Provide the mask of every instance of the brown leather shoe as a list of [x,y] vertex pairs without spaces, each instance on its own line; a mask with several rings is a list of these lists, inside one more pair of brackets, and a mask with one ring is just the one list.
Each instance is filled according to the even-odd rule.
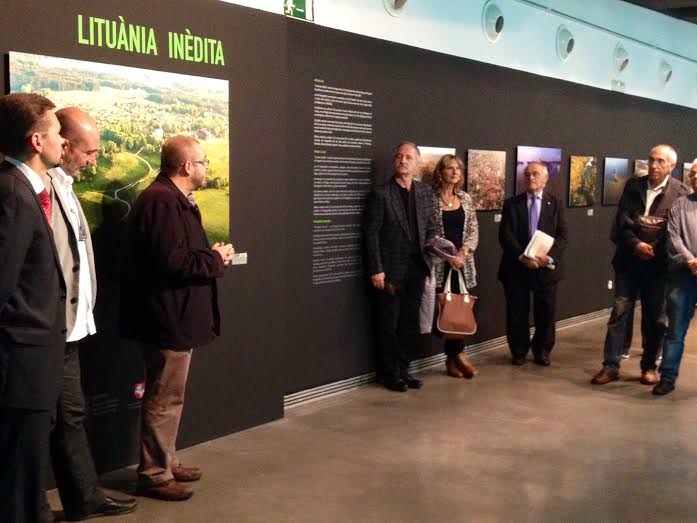
[[447,357],[446,362],[446,367],[447,375],[456,378],[464,378],[463,374],[458,367],[455,357]]
[[464,353],[459,353],[456,358],[456,363],[459,369],[463,375],[466,379],[471,379],[478,373],[478,369],[472,364],[469,361],[465,356]]
[[591,380],[591,384],[599,385],[603,385],[619,379],[619,373],[607,367],[603,367]]
[[165,482],[153,485],[138,485],[136,492],[137,495],[165,501],[183,501],[188,499],[193,495],[193,491],[188,487],[179,483],[174,480],[170,480]]
[[640,379],[640,383],[647,385],[656,385],[659,381],[658,373],[654,370],[647,370],[643,371]]
[[202,476],[202,472],[200,468],[196,467],[186,467],[180,465],[180,466],[172,468],[172,473],[176,482],[189,482],[198,481]]

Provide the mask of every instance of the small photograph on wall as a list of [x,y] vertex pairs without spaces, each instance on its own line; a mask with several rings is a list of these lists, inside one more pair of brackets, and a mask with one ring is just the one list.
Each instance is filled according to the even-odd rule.
[[426,183],[431,184],[433,180],[433,173],[436,165],[442,156],[448,154],[456,155],[455,148],[424,146],[418,145],[421,157],[418,174],[417,174],[416,178]]
[[648,160],[644,159],[636,159],[634,162],[634,176],[638,177],[648,176]]
[[625,158],[619,158],[607,157],[605,160],[603,186],[603,205],[617,205],[620,199],[626,182],[630,177],[629,170],[629,160]]
[[596,188],[598,184],[598,176],[597,157],[591,156],[575,156],[570,156],[569,185],[569,207],[589,207],[594,205],[596,200]]
[[683,183],[689,187],[691,187],[690,177],[690,173],[692,168],[692,162],[688,162],[690,163],[683,163],[683,166],[681,180]]
[[528,164],[532,162],[543,162],[547,167],[549,178],[545,189],[556,197],[560,199],[564,196],[562,179],[559,175],[562,153],[562,149],[558,148],[541,147],[533,146],[517,146],[516,182],[515,193],[519,194],[525,191],[524,172]]
[[53,101],[57,107],[78,106],[90,114],[97,122],[101,135],[101,147],[98,153],[96,166],[84,173],[74,184],[92,231],[99,229],[105,221],[112,228],[128,214],[135,198],[158,176],[161,146],[168,137],[180,134],[192,136],[198,140],[209,163],[204,186],[194,193],[210,243],[229,240],[229,150],[228,81],[224,80],[62,58],[10,52],[10,91],[15,92],[38,92]]
[[475,210],[498,210],[502,209],[505,196],[506,168],[506,151],[486,150],[469,149],[467,159],[467,175],[466,190],[472,199]]

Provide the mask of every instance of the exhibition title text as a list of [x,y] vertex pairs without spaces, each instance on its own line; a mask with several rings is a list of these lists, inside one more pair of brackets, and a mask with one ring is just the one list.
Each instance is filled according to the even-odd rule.
[[[77,38],[79,44],[120,50],[135,53],[158,55],[158,42],[156,32],[154,28],[126,22],[122,16],[118,16],[118,20],[113,20],[77,14]],[[193,34],[189,28],[185,28],[184,33],[168,31],[167,45],[169,58],[179,60],[225,66],[223,43],[219,40]]]

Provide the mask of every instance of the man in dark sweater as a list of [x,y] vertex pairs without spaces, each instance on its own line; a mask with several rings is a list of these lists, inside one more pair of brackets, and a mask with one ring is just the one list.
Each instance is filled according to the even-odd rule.
[[605,339],[603,367],[591,380],[591,384],[602,385],[619,379],[620,357],[625,338],[632,305],[639,295],[642,305],[642,315],[646,315],[646,337],[641,364],[641,384],[654,385],[659,381],[656,371],[656,359],[666,333],[665,296],[667,277],[666,220],[676,200],[688,192],[687,188],[670,175],[677,163],[677,154],[670,145],[658,145],[651,149],[648,162],[649,174],[644,177],[630,179],[626,184],[620,201],[613,228],[612,239],[617,245],[613,263],[615,271],[615,297]]
[[138,494],[162,500],[175,501],[188,499],[194,492],[180,483],[198,480],[201,476],[200,468],[183,466],[177,457],[175,447],[181,416],[192,348],[210,343],[219,332],[220,317],[218,309],[216,279],[222,276],[234,253],[231,244],[216,243],[210,246],[201,223],[201,215],[194,201],[193,191],[203,186],[208,163],[198,142],[192,137],[176,136],[166,141],[162,149],[160,175],[136,200],[129,219],[128,253],[122,288],[120,327],[122,336],[140,341],[146,370],[146,391],[143,399]]

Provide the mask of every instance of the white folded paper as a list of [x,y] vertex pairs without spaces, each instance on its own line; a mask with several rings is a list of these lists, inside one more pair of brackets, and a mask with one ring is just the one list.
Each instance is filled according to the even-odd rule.
[[537,229],[533,234],[523,254],[527,257],[533,259],[537,259],[539,256],[548,254],[554,243],[555,238]]

